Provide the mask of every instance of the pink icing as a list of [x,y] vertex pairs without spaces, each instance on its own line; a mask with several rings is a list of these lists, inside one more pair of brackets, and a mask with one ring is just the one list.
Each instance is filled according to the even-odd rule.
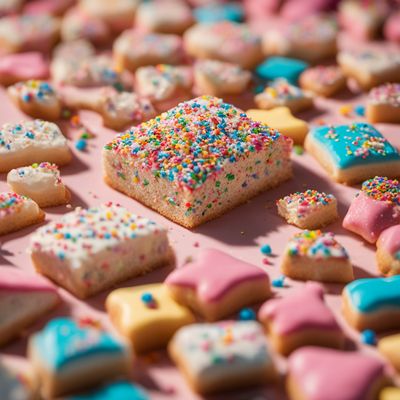
[[375,382],[384,375],[384,363],[379,359],[359,353],[353,352],[347,352],[329,349],[314,347],[304,347],[293,353],[289,358],[289,373],[292,378],[306,400],[363,400],[369,398],[368,394]]
[[24,12],[30,14],[44,14],[57,15],[63,12],[75,2],[74,0],[36,0],[34,1],[28,2],[24,8]]
[[17,77],[22,80],[46,78],[49,74],[48,63],[44,59],[41,53],[37,52],[25,52],[27,53],[11,54],[0,57],[0,75],[3,74],[11,75]]
[[293,295],[284,298],[267,301],[261,308],[259,312],[259,319],[263,321],[267,320],[273,324],[273,330],[279,334],[284,335],[294,333],[299,330],[312,329],[340,331],[340,328],[335,319],[333,314],[323,301],[323,289],[321,285],[313,282],[307,282],[304,288],[296,291]]
[[200,299],[205,302],[216,302],[222,299],[225,294],[235,287],[249,281],[253,280],[260,281],[265,280],[269,285],[269,277],[263,270],[253,265],[235,258],[221,251],[213,249],[207,249],[202,252],[194,263],[192,262],[172,272],[167,278],[165,283],[170,286],[186,287],[195,290]]
[[311,0],[305,1],[293,0],[289,0],[284,3],[281,10],[281,15],[284,19],[291,20],[300,20],[305,17],[323,12],[329,11],[335,8],[339,1],[340,0]]
[[384,28],[384,33],[386,38],[391,41],[396,42],[400,45],[400,12],[397,12],[389,17],[386,22]]
[[400,224],[391,227],[383,231],[379,237],[378,244],[379,247],[381,247],[391,254],[394,254],[400,251]]
[[361,191],[359,195],[354,199],[343,221],[343,227],[358,234],[371,243],[375,243],[382,231],[389,227],[400,223],[400,212],[399,207],[388,202],[375,200]]
[[6,267],[0,267],[0,291],[46,291],[57,292],[57,289],[45,279],[38,275],[29,274],[23,271],[16,268]]

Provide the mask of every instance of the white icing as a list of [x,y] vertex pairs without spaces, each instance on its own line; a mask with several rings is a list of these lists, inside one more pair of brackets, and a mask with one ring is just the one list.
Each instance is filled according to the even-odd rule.
[[382,74],[395,68],[400,68],[400,52],[390,52],[367,50],[366,51],[356,52],[342,52],[338,54],[338,60],[339,64],[347,65],[352,68],[375,73]]

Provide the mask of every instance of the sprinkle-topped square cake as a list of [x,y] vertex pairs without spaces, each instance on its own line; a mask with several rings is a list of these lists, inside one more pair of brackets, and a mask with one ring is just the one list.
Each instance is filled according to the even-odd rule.
[[214,97],[203,96],[183,103],[153,119],[118,136],[105,147],[103,153],[103,163],[106,182],[111,186],[152,208],[168,218],[188,228],[197,226],[220,215],[264,190],[275,186],[291,177],[292,173],[290,154],[292,142],[277,131],[257,122],[252,121],[243,111]]
[[385,176],[392,178],[400,176],[400,155],[397,149],[378,131],[372,125],[365,123],[353,123],[348,125],[328,126],[319,127],[311,131],[305,141],[305,147],[308,152],[312,154],[327,171],[335,181],[348,184],[357,183],[377,175]]

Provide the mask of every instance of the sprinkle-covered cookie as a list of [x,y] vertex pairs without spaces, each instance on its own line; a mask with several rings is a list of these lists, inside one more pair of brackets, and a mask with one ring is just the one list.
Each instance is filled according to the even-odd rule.
[[308,135],[305,142],[305,149],[314,156],[321,165],[335,181],[348,184],[357,183],[377,175],[392,177],[400,176],[400,155],[397,149],[375,128],[371,125],[366,123],[353,123],[348,125],[324,126],[314,128]]
[[211,324],[194,324],[181,328],[174,336],[169,346],[169,352],[172,358],[184,375],[193,389],[199,393],[206,394],[256,385],[274,380],[276,374],[272,359],[267,348],[262,326],[254,321],[231,321]]
[[377,242],[377,247],[376,258],[379,269],[382,274],[387,275],[395,275],[400,274],[400,223],[399,225],[395,225],[385,230],[381,233]]
[[306,230],[294,235],[289,241],[286,247],[281,267],[282,273],[290,278],[304,280],[312,280],[324,282],[336,282],[345,283],[353,280],[353,269],[346,250],[335,238],[333,232],[323,233],[319,230],[310,231]]
[[360,191],[353,200],[343,221],[343,227],[361,236],[367,241],[371,243],[375,243],[382,232],[386,229],[392,226],[400,223],[400,182],[396,179],[389,179],[386,177],[377,176],[364,182],[363,183]]
[[121,206],[108,203],[103,205],[86,209],[77,208],[72,212],[66,214],[58,221],[52,222],[36,231],[31,237],[30,249],[32,260],[38,272],[47,276],[79,297],[84,298],[110,287],[114,284],[144,273],[171,262],[172,256],[168,241],[166,230],[154,222],[142,217],[133,214]]
[[300,86],[305,90],[308,90],[318,95],[329,97],[344,89],[346,85],[346,79],[339,67],[335,66],[330,66],[318,65],[320,66],[313,67],[306,70],[301,74],[299,81]]
[[14,168],[29,165],[35,163],[47,161],[62,165],[69,163],[71,159],[71,154],[67,144],[67,141],[56,124],[40,120],[35,120],[31,121],[26,121],[15,124],[8,123],[3,125],[0,129],[0,172],[7,172]]
[[369,122],[374,123],[381,122],[396,123],[400,123],[400,83],[386,83],[382,85],[374,88],[370,92],[368,96],[366,110],[366,116]]

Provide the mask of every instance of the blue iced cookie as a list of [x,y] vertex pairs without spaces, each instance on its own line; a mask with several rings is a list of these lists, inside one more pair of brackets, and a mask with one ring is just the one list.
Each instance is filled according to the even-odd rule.
[[242,22],[244,19],[244,11],[242,5],[239,3],[228,3],[226,4],[211,4],[196,8],[194,11],[195,18],[198,22],[205,23],[217,22],[226,20],[234,22]]
[[267,81],[271,81],[279,78],[283,78],[293,84],[297,84],[299,76],[303,71],[309,67],[309,64],[303,61],[295,59],[283,57],[270,57],[256,68],[256,72],[259,77]]

